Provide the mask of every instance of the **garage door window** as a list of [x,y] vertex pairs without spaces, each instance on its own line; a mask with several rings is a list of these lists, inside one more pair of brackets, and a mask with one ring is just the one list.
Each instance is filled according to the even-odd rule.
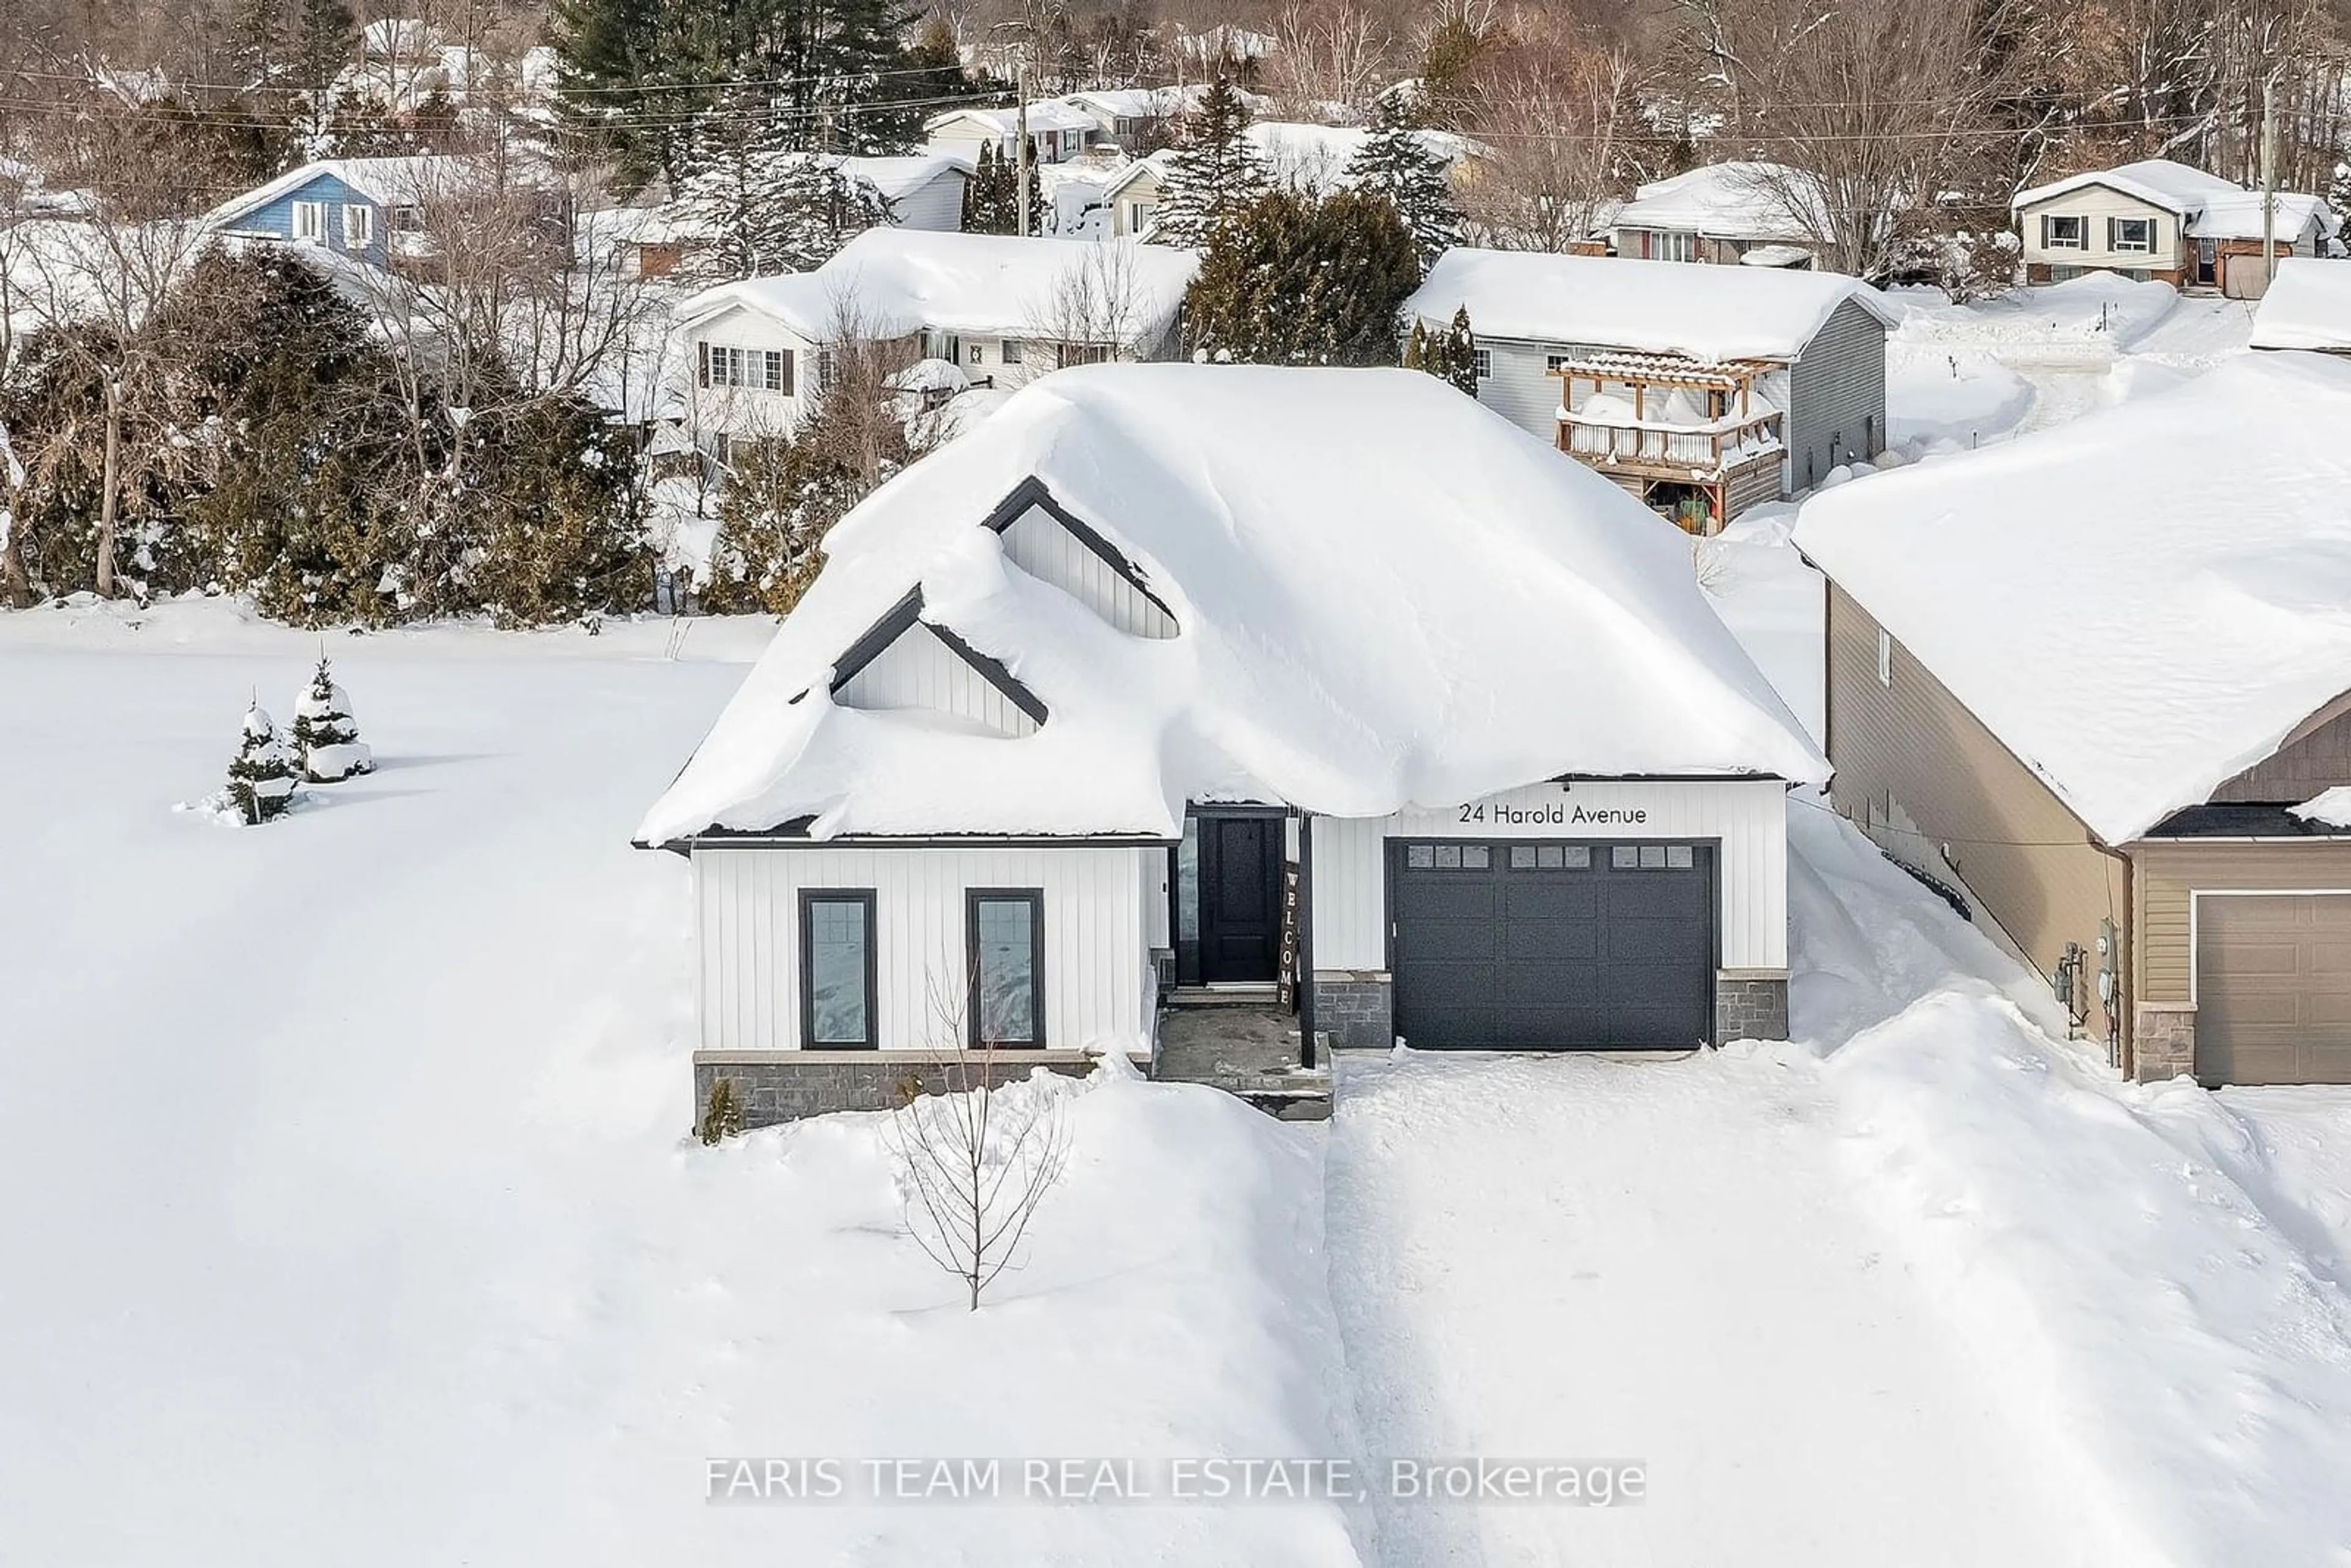
[[1519,844],[1510,847],[1509,863],[1511,870],[1585,870],[1591,866],[1591,849],[1584,845]]
[[1449,871],[1466,870],[1485,871],[1490,868],[1490,852],[1486,844],[1414,844],[1407,847],[1407,864],[1410,869]]
[[1687,870],[1694,865],[1694,852],[1690,845],[1626,845],[1613,846],[1611,852],[1611,866],[1616,870]]

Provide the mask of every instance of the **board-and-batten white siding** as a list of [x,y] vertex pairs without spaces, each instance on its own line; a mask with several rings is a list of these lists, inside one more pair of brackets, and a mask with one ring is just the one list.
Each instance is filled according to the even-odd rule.
[[800,1048],[799,894],[802,889],[872,889],[875,896],[876,1038],[882,1049],[919,1050],[961,1043],[950,1037],[961,1021],[940,1022],[933,991],[960,1010],[967,992],[967,893],[973,888],[1038,888],[1042,894],[1047,1048],[1149,1051],[1155,995],[1148,974],[1152,899],[1165,904],[1165,849],[1105,847],[1012,848],[702,848],[693,855],[701,935],[700,1034],[706,1050],[789,1050]]
[[1030,575],[1063,590],[1118,630],[1144,638],[1161,639],[1175,637],[1177,630],[1173,619],[1043,508],[1032,507],[1005,530],[1003,537],[1008,559]]
[[[1488,841],[1716,841],[1720,965],[1724,969],[1783,970],[1787,964],[1785,786],[1777,779],[1593,781],[1531,786],[1484,798],[1486,820],[1463,821],[1459,805],[1367,819],[1316,817],[1313,821],[1313,963],[1318,969],[1382,970],[1386,967],[1384,841],[1396,838],[1460,838]],[[1643,823],[1517,825],[1496,820],[1495,805],[1531,810],[1562,802],[1591,810],[1641,810],[1647,814]]]
[[1010,737],[1033,734],[1037,723],[946,645],[928,625],[918,622],[904,632],[833,694],[840,706],[872,711],[921,709],[956,715],[976,720]]

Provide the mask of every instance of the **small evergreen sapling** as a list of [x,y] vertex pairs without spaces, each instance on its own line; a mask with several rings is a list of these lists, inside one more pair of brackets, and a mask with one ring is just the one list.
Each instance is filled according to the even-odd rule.
[[244,718],[239,751],[229,766],[226,793],[229,802],[247,825],[256,825],[282,815],[289,807],[296,789],[298,768],[296,758],[266,712],[253,702]]
[[332,678],[329,661],[323,650],[315,673],[297,699],[291,741],[300,759],[304,779],[315,783],[336,782],[373,770],[371,749],[360,741],[347,694]]

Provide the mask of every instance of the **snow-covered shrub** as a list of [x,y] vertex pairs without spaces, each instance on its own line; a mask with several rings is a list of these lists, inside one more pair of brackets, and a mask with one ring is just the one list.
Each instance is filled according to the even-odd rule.
[[315,674],[297,697],[291,741],[300,758],[304,779],[315,783],[336,782],[373,770],[371,749],[359,739],[359,733],[347,694],[332,678],[329,659],[322,651]]
[[256,702],[248,706],[244,719],[239,751],[229,766],[226,790],[227,802],[248,825],[257,825],[284,814],[294,798],[299,768],[296,757],[280,734],[271,717]]

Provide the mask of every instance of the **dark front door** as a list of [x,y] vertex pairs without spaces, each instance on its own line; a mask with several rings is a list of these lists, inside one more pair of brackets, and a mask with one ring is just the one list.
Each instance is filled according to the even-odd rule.
[[1200,979],[1205,983],[1271,982],[1277,976],[1283,821],[1276,816],[1203,817],[1198,820]]
[[1407,1044],[1421,1049],[1625,1049],[1689,1047],[1708,1037],[1711,1014],[1714,925],[1711,846],[1686,844],[1564,844],[1426,841],[1392,843],[1389,873],[1395,1027]]

